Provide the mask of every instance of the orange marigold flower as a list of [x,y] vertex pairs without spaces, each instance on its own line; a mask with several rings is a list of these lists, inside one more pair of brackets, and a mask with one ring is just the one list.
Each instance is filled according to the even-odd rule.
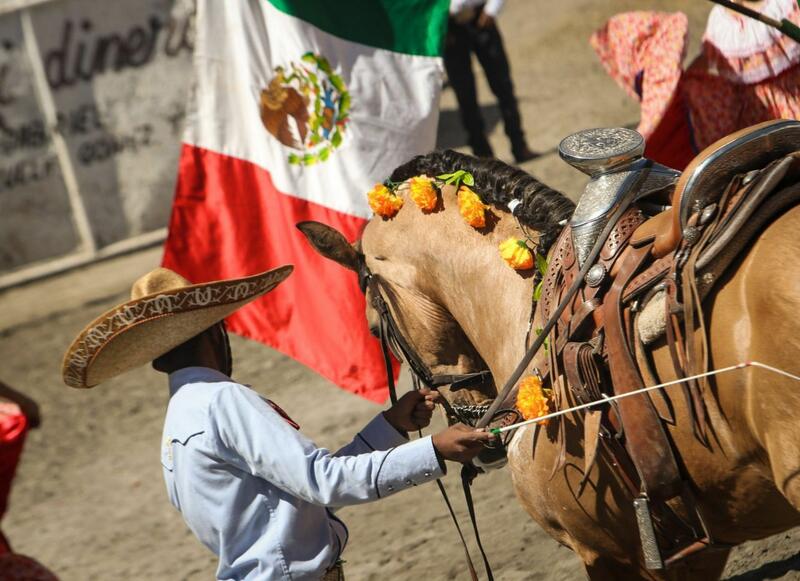
[[438,200],[438,192],[432,179],[424,175],[420,175],[409,179],[410,196],[417,206],[425,212],[430,212],[435,208]]
[[510,267],[516,270],[527,270],[533,268],[534,264],[534,259],[531,251],[524,240],[511,237],[507,239],[499,245],[499,250],[502,258]]
[[[543,389],[541,379],[535,376],[527,376],[521,380],[516,402],[516,406],[525,420],[541,417],[550,413],[548,390]],[[542,424],[548,423],[546,419]]]
[[485,211],[489,206],[485,205],[477,194],[467,186],[463,185],[458,189],[458,202],[459,210],[463,218],[474,228],[483,228],[485,225]]
[[379,215],[384,218],[390,218],[394,216],[403,205],[404,201],[401,197],[395,195],[384,185],[379,183],[374,186],[372,190],[368,193],[368,201],[371,208],[375,214]]

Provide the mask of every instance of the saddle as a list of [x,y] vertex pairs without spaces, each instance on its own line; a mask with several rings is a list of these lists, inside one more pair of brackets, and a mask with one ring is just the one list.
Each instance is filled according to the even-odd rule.
[[[642,194],[612,195],[619,218],[605,229],[610,235],[593,243],[600,253],[590,266],[579,258],[596,255],[575,247],[585,243],[586,225],[578,237],[574,223],[565,227],[551,251],[539,306],[541,320],[548,320],[578,276],[586,272],[582,283],[548,336],[548,350],[536,361],[538,373],[552,387],[557,408],[595,401],[659,383],[648,358],[648,345],[660,340],[667,343],[678,379],[707,371],[708,352],[702,303],[728,268],[764,227],[800,201],[800,188],[786,188],[800,180],[800,123],[793,121],[773,121],[750,127],[717,142],[699,154],[677,181]],[[665,568],[700,550],[719,546],[706,525],[664,425],[674,420],[668,394],[661,390],[618,400],[605,409],[595,408],[584,416],[584,485],[601,450],[608,454],[631,495],[647,568]],[[695,437],[708,446],[703,383],[686,379],[680,388],[689,408]],[[628,166],[645,173],[635,182],[640,187],[648,183],[648,164],[628,159]],[[667,210],[653,213],[667,198],[671,201]]]

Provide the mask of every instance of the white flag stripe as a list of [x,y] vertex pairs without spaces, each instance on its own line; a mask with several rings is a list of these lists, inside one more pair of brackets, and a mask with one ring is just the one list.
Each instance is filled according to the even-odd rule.
[[[282,12],[262,0],[243,2],[204,0],[199,3],[200,15],[196,55],[197,85],[191,100],[185,140],[189,144],[253,163],[269,171],[278,190],[344,213],[366,218],[372,216],[365,195],[375,182],[386,178],[393,168],[416,154],[427,152],[435,146],[442,67],[441,58],[408,55],[358,44],[330,35],[303,21]],[[266,130],[260,118],[259,95],[275,75],[275,66],[287,67],[310,51],[323,55],[342,78],[351,97],[351,110],[341,146],[333,151],[327,161],[308,166],[290,165],[287,160],[290,153],[303,153],[284,146]]]

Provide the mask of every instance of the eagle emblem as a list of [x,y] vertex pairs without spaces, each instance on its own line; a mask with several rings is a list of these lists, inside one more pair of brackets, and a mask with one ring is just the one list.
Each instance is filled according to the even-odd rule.
[[287,67],[279,66],[274,69],[275,75],[260,93],[260,116],[265,129],[284,146],[295,151],[289,153],[288,160],[290,164],[307,166],[326,161],[332,152],[342,144],[349,117],[350,105],[350,96],[340,75],[334,72],[325,57],[309,52],[302,56],[299,63],[290,63]]

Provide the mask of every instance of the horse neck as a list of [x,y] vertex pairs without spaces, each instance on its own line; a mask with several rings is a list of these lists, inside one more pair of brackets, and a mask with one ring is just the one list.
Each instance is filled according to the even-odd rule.
[[426,265],[437,279],[440,304],[448,310],[492,372],[498,383],[510,375],[525,352],[525,344],[532,307],[533,280],[529,274],[522,275],[505,264],[499,254],[498,245],[510,237],[522,237],[522,232],[511,215],[502,214],[490,233],[480,235],[476,231],[467,244],[455,245],[445,240],[445,254],[437,259],[429,254],[431,264]]

